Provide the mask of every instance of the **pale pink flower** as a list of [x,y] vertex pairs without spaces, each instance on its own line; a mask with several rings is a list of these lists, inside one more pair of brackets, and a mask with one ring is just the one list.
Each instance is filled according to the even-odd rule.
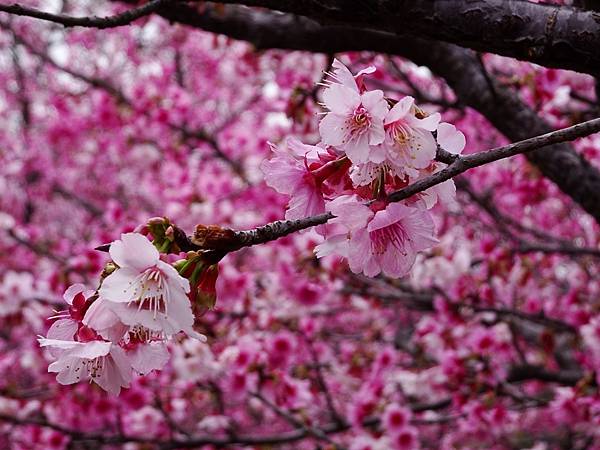
[[104,280],[99,291],[99,298],[114,303],[110,308],[122,323],[132,327],[138,325],[144,328],[162,333],[167,336],[183,331],[190,336],[205,340],[205,337],[195,332],[192,328],[194,321],[190,302],[187,296],[190,288],[188,280],[180,276],[172,266],[160,260],[159,252],[143,235],[135,233],[127,233],[121,235],[121,240],[117,240],[112,243],[109,250],[112,259],[119,267]]
[[434,235],[434,223],[428,212],[417,208],[406,206],[400,203],[390,203],[384,209],[374,210],[360,202],[356,197],[342,196],[326,206],[336,216],[331,222],[342,226],[347,232],[329,237],[324,243],[317,246],[316,251],[318,258],[333,253],[341,254],[347,256],[350,268],[355,273],[362,273],[372,277],[382,272],[391,277],[401,277],[409,271],[415,261],[416,253],[426,249],[438,242]]
[[421,119],[417,118],[413,97],[407,96],[402,99],[389,111],[384,120],[386,136],[384,144],[387,153],[386,159],[397,171],[412,175],[419,169],[425,168],[435,159],[437,147],[435,139],[431,133],[437,129],[440,119],[440,114],[436,113]]
[[39,342],[42,347],[49,347],[54,354],[58,354],[58,359],[49,365],[48,372],[58,373],[56,379],[60,384],[67,385],[76,383],[85,380],[93,381],[106,391],[114,395],[118,395],[122,387],[128,387],[131,379],[131,367],[123,350],[118,346],[110,342],[95,340],[84,342],[78,342],[71,340],[62,340],[39,338]]
[[466,139],[463,133],[453,125],[448,123],[442,122],[437,127],[437,141],[441,148],[453,154],[461,154],[466,144]]
[[353,163],[362,163],[368,161],[370,156],[370,147],[383,143],[385,136],[383,120],[389,108],[381,90],[361,92],[354,78],[348,76],[340,62],[335,73],[342,84],[336,83],[329,84],[323,93],[323,103],[329,111],[320,123],[319,128],[323,143],[342,148]]

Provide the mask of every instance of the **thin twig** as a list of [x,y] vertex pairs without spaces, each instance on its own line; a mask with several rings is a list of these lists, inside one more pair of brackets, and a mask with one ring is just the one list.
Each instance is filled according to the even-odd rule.
[[118,27],[128,25],[140,18],[149,15],[153,13],[163,6],[174,0],[153,0],[143,5],[113,16],[101,17],[77,17],[61,14],[54,14],[43,11],[18,4],[6,5],[0,5],[0,12],[4,12],[15,15],[34,18],[60,24],[66,27],[72,27],[76,26],[102,29]]

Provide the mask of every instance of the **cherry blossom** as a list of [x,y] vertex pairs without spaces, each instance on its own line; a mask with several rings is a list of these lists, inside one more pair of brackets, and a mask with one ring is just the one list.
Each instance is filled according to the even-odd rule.
[[319,129],[323,143],[333,146],[341,146],[353,163],[367,162],[370,158],[370,147],[383,143],[385,137],[384,128],[384,118],[388,111],[388,105],[381,90],[367,91],[361,94],[355,84],[348,87],[349,82],[346,77],[342,77],[346,84],[331,83],[324,91],[323,96],[324,105],[329,111],[320,122]]
[[414,102],[414,98],[407,96],[398,101],[387,114],[384,120],[386,135],[386,139],[383,145],[386,150],[386,157],[390,165],[398,175],[405,174],[414,176],[416,169],[426,168],[435,158],[437,146],[435,138],[431,132],[437,129],[440,119],[439,113],[435,113],[427,117],[417,118]]
[[200,339],[204,337],[192,329],[194,321],[190,304],[187,294],[190,289],[187,279],[180,276],[172,266],[160,260],[159,253],[156,249],[143,235],[135,233],[126,233],[121,236],[121,240],[114,241],[110,247],[111,258],[119,267],[104,280],[99,291],[99,299],[107,302],[104,306],[113,310],[119,321],[126,325],[133,326],[139,325],[150,330],[170,335],[183,331],[187,334]]
[[391,277],[399,277],[408,273],[415,260],[417,252],[427,249],[437,243],[434,233],[434,224],[429,214],[425,211],[398,203],[393,203],[386,206],[374,204],[377,209],[365,205],[355,198],[349,197],[340,197],[326,206],[336,216],[332,223],[340,225],[346,229],[347,234],[337,234],[329,237],[325,243],[318,246],[316,250],[317,256],[321,257],[334,252],[347,256],[350,269],[356,273],[363,273],[368,276],[374,276],[382,272]]
[[58,353],[58,359],[49,365],[48,371],[57,373],[56,379],[59,383],[67,385],[87,380],[93,381],[111,394],[118,395],[123,387],[128,387],[131,379],[131,367],[122,349],[118,346],[106,341],[92,340],[85,342],[78,342],[71,340],[61,340],[40,338],[39,342],[42,347],[49,347]]

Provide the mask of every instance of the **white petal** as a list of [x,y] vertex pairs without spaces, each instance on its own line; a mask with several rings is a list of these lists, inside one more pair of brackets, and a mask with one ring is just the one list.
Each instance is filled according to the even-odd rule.
[[348,131],[346,123],[346,117],[333,113],[328,113],[321,121],[319,125],[319,130],[323,143],[327,145],[336,146],[342,145],[347,139],[348,135]]
[[323,101],[328,110],[337,114],[345,115],[350,113],[361,104],[361,97],[358,92],[339,84],[333,84],[324,90],[323,95]]
[[126,233],[121,235],[121,240],[117,240],[112,243],[109,250],[110,255],[113,261],[121,267],[130,267],[136,269],[140,272],[150,267],[154,266],[159,259],[159,252],[149,240],[144,236],[138,233]]
[[135,281],[140,272],[134,268],[127,267],[116,270],[103,280],[101,288],[99,290],[99,297],[108,301],[114,302],[125,303],[137,300],[137,296],[136,294],[140,289],[139,283]]
[[387,125],[397,121],[403,118],[408,114],[414,103],[414,97],[406,96],[393,106],[391,110],[387,114],[385,118],[384,123]]
[[142,375],[147,374],[153,370],[161,370],[168,361],[170,356],[166,345],[161,342],[152,342],[147,344],[138,346],[135,350],[129,352],[129,355],[133,369]]

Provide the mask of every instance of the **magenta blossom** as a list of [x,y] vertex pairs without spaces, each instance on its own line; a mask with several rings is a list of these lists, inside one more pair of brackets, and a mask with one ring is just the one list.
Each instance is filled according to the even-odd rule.
[[309,168],[310,163],[319,161],[319,155],[328,153],[323,148],[304,144],[295,139],[287,139],[288,152],[274,145],[270,145],[275,156],[261,164],[261,168],[265,176],[266,183],[282,194],[290,195],[290,199],[286,213],[286,219],[297,219],[325,212],[325,204],[320,184]]
[[359,201],[355,196],[341,196],[327,205],[327,209],[336,216],[331,222],[346,228],[346,233],[338,234],[331,236],[316,248],[317,256],[321,257],[331,253],[336,253],[347,257],[351,270],[355,273],[363,273],[367,276],[374,276],[382,272],[388,276],[397,278],[406,274],[413,265],[417,252],[427,249],[438,242],[434,235],[434,222],[427,211],[397,203],[390,203],[383,209],[375,210]]

